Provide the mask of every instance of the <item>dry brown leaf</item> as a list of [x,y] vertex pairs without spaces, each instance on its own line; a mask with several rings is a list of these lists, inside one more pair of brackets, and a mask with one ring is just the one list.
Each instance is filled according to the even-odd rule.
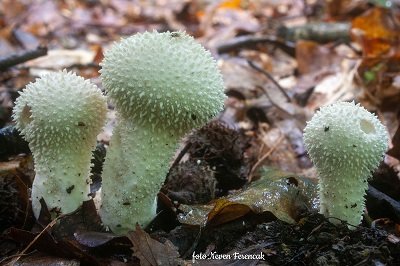
[[52,266],[56,265],[71,266],[79,266],[81,263],[76,259],[68,259],[51,256],[44,255],[38,254],[34,254],[26,257],[23,257],[13,265],[16,266],[24,266],[28,265],[33,266]]
[[143,230],[142,230],[138,224],[135,231],[129,233],[128,236],[133,245],[133,256],[134,256],[140,259],[140,265],[145,266],[165,265],[169,265],[173,266],[182,264],[179,258],[179,253],[176,248],[168,239],[165,243],[161,243],[153,239]]
[[338,19],[342,18],[346,18],[356,11],[358,10],[362,10],[368,8],[368,1],[364,0],[329,0],[331,1],[326,1],[326,5],[327,13],[328,13],[330,17]]
[[226,1],[222,1],[218,6],[218,8],[226,8],[237,9],[241,9],[242,7],[242,2],[246,2],[247,1],[237,0],[224,0]]
[[393,146],[387,151],[387,154],[399,160],[400,160],[400,127],[398,127],[393,137],[392,138],[392,142]]
[[296,43],[296,58],[298,66],[298,70],[300,74],[307,74],[315,72],[320,72],[327,69],[331,68],[338,61],[335,57],[335,52],[331,49],[326,46],[317,43],[312,41],[307,41],[301,40]]
[[365,58],[357,70],[356,82],[365,89],[360,97],[361,103],[366,106],[379,106],[381,110],[396,112],[399,110],[400,92],[399,74],[400,70],[400,52],[389,58],[371,58],[373,59]]
[[366,57],[377,57],[388,53],[394,46],[399,44],[400,29],[398,25],[398,19],[396,19],[396,14],[390,9],[376,7],[372,9],[360,16],[353,19],[351,32],[354,40],[360,44]]
[[51,1],[34,1],[24,12],[19,14],[18,18],[24,21],[22,29],[36,36],[45,36],[51,32],[55,31],[63,26],[67,19],[63,16],[58,8],[57,2]]

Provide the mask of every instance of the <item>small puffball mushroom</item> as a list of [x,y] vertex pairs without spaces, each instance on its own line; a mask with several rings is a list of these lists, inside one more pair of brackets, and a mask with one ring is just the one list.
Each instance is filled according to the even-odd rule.
[[49,210],[55,215],[60,213],[65,214],[72,212],[82,205],[82,202],[90,199],[90,171],[92,152],[96,144],[96,137],[105,123],[107,108],[106,99],[95,85],[70,72],[62,71],[62,72],[46,74],[32,83],[28,84],[17,99],[13,111],[13,118],[16,123],[16,127],[20,130],[24,138],[28,143],[33,155],[36,175],[32,187],[32,206],[35,217],[39,217],[41,208],[40,199],[43,198]]
[[[367,180],[379,165],[387,148],[388,136],[384,127],[377,117],[358,104],[346,102],[338,102],[320,109],[307,124],[304,130],[304,142],[307,150],[319,174],[320,211],[324,216],[338,218],[347,222],[352,225],[358,225],[361,221],[365,204],[364,198],[368,185]],[[330,222],[339,223],[337,219],[331,218]]]
[[106,52],[102,64],[101,76],[104,86],[118,113],[118,120],[108,149],[103,172],[101,217],[104,224],[117,234],[123,234],[135,228],[135,222],[145,227],[156,215],[155,199],[168,171],[170,161],[177,147],[179,140],[191,129],[202,126],[222,110],[225,97],[222,77],[211,54],[207,51],[191,37],[183,32],[147,32],[134,35],[119,42]]

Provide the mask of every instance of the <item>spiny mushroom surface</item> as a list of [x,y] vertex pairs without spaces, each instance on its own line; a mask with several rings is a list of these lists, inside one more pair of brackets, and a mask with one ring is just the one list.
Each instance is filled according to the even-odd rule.
[[[388,136],[384,127],[377,117],[358,104],[346,102],[339,102],[321,108],[308,123],[304,131],[304,142],[307,150],[319,174],[320,212],[327,217],[334,217],[346,221],[352,225],[359,225],[365,205],[364,197],[368,184],[367,180],[379,165],[387,148]],[[339,223],[339,220],[333,218],[329,220],[334,223]]]
[[207,51],[191,37],[183,32],[171,32],[159,33],[154,31],[136,34],[117,43],[106,53],[102,64],[101,76],[104,86],[118,113],[119,119],[114,131],[107,154],[103,173],[102,202],[100,213],[103,223],[116,233],[122,234],[135,227],[136,222],[145,227],[155,216],[155,198],[167,174],[169,163],[181,137],[193,128],[199,127],[214,117],[223,109],[224,89],[222,77],[211,54]]
[[49,210],[56,214],[73,212],[85,201],[90,199],[90,167],[91,153],[95,146],[97,136],[105,122],[107,107],[105,98],[97,87],[88,81],[70,72],[63,71],[55,73],[46,74],[32,83],[28,84],[17,99],[13,111],[13,118],[16,123],[16,127],[20,130],[24,138],[28,143],[33,155],[36,175],[32,187],[32,204],[34,215],[38,218],[41,210],[40,199],[44,199]]

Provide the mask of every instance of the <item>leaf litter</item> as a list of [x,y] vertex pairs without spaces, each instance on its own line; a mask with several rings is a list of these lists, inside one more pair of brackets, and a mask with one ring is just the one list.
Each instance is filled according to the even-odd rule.
[[[400,263],[399,162],[399,90],[398,45],[400,8],[393,0],[391,9],[377,2],[367,5],[361,1],[264,1],[228,0],[213,2],[202,0],[177,1],[173,0],[135,1],[116,0],[106,1],[4,1],[0,2],[0,61],[10,55],[26,56],[28,52],[40,46],[47,47],[49,55],[8,66],[0,73],[0,135],[0,189],[2,212],[0,246],[1,263],[52,265],[58,263],[69,265],[187,265],[193,263],[193,254],[217,255],[229,254],[230,260],[195,260],[198,264],[213,265],[235,264],[234,254],[263,254],[264,260],[239,261],[245,263],[279,265],[377,265],[381,264],[394,265]],[[101,85],[98,74],[102,53],[113,41],[136,32],[153,29],[160,30],[185,30],[194,36],[214,54],[223,74],[228,97],[225,110],[217,120],[192,133],[184,140],[158,198],[158,215],[148,228],[137,228],[126,236],[116,236],[102,227],[93,201],[87,202],[75,213],[53,219],[45,214],[35,223],[29,204],[29,190],[34,174],[27,144],[14,133],[10,115],[17,92],[41,73],[67,68]],[[316,194],[317,175],[305,151],[302,141],[302,129],[317,108],[336,100],[357,100],[380,117],[387,126],[392,142],[384,161],[370,181],[363,224],[351,231],[343,224],[334,226],[316,212],[318,201]],[[99,148],[94,159],[92,193],[96,196],[101,184],[101,166],[116,116],[111,111],[108,125],[99,138]]]

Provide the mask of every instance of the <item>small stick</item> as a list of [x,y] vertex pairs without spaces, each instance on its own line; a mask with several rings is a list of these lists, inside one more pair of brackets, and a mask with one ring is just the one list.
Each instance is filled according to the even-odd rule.
[[63,217],[63,215],[60,216],[56,218],[52,221],[36,236],[25,248],[25,249],[18,254],[16,254],[16,258],[15,258],[10,262],[6,264],[7,266],[10,265],[10,266],[15,264],[21,257],[21,256],[25,255],[27,251],[40,237],[47,229],[53,227],[59,219]]
[[273,106],[275,106],[277,109],[290,116],[292,116],[292,114],[291,114],[287,111],[278,105],[270,96],[267,90],[261,86],[255,86],[260,89],[264,92],[266,96]]
[[192,144],[191,143],[187,143],[184,147],[180,152],[172,164],[170,168],[168,173],[167,174],[167,178],[170,174],[170,172],[172,168],[173,168],[180,163],[180,162],[183,157],[187,152],[190,148]]
[[267,159],[278,146],[282,141],[284,139],[284,135],[281,135],[277,141],[276,142],[274,146],[270,148],[268,152],[261,157],[253,166],[249,174],[249,177],[247,182],[249,183],[252,181],[254,174],[265,160]]
[[36,48],[37,49],[27,51],[21,54],[14,54],[4,58],[0,59],[0,71],[4,71],[9,68],[14,66],[34,59],[43,56],[47,55],[47,51],[48,51],[47,47],[43,46],[40,46]]
[[263,74],[278,88],[285,97],[289,103],[291,100],[289,96],[286,92],[274,78],[266,71],[260,67],[256,65],[256,64],[249,60],[247,60],[248,64],[253,68],[259,72]]
[[239,36],[225,43],[218,46],[217,51],[219,54],[226,53],[242,48],[246,48],[260,44],[270,44],[275,46],[283,50],[284,52],[293,57],[295,56],[295,47],[294,43],[281,41],[277,38],[273,36]]

